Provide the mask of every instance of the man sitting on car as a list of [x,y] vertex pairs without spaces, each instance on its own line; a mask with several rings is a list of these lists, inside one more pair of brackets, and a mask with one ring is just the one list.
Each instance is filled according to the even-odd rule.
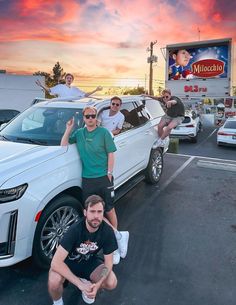
[[180,98],[171,95],[171,91],[168,89],[164,89],[162,92],[162,97],[157,97],[149,96],[159,101],[163,104],[164,108],[165,114],[161,119],[160,123],[158,125],[158,132],[159,138],[157,142],[157,146],[164,146],[165,144],[165,138],[170,134],[171,130],[179,125],[183,122],[185,114],[185,110],[184,105]]

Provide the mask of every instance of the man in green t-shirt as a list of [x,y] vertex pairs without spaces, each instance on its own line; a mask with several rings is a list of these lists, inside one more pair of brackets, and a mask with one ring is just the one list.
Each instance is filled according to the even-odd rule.
[[[86,126],[76,130],[71,134],[74,124],[74,118],[73,118],[67,122],[66,129],[61,141],[61,145],[64,146],[70,144],[76,143],[77,149],[79,153],[82,164],[82,182],[83,200],[85,201],[88,196],[95,194],[100,195],[105,202],[105,215],[115,230],[121,257],[125,257],[127,252],[127,248],[129,235],[128,232],[117,232],[118,223],[114,205],[113,169],[114,165],[114,152],[117,150],[110,132],[105,128],[97,126],[97,110],[93,107],[85,107],[83,110],[83,116]],[[126,247],[122,247],[124,243]]]

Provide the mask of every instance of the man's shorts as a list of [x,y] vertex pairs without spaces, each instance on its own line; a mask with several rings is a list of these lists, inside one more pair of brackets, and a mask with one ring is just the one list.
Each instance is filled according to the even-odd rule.
[[184,120],[184,116],[173,117],[167,116],[169,115],[164,115],[161,120],[165,122],[166,126],[167,125],[171,122],[173,122],[177,125],[176,126],[180,125],[183,121]]
[[93,271],[99,266],[102,264],[104,264],[103,260],[99,257],[98,256],[94,256],[87,260],[83,260],[79,261],[66,259],[65,264],[66,262],[66,264],[72,272],[74,274],[80,278],[84,278],[88,280],[90,280],[90,276]]
[[113,180],[112,178],[112,183],[109,179],[107,175],[106,176],[95,178],[82,178],[82,183],[83,199],[84,203],[86,199],[91,195],[98,195],[102,197],[105,203],[105,212],[108,212],[114,208],[114,189]]

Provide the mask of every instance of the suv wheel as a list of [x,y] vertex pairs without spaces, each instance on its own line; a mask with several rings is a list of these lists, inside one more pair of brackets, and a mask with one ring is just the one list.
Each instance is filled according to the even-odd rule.
[[48,268],[50,264],[51,260],[62,237],[72,224],[77,221],[83,217],[83,211],[81,203],[76,199],[69,195],[63,195],[53,200],[49,206],[45,209],[40,217],[35,233],[33,247],[33,258],[35,262],[39,267],[44,268]]
[[155,149],[154,148],[151,152],[148,165],[145,172],[146,181],[151,184],[155,184],[159,182],[163,169],[163,157],[162,150],[159,148]]

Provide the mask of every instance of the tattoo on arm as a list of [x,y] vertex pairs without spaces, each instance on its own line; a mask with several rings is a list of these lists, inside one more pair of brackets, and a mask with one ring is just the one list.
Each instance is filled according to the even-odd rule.
[[104,266],[101,273],[101,277],[106,277],[108,274],[108,268],[105,266]]

